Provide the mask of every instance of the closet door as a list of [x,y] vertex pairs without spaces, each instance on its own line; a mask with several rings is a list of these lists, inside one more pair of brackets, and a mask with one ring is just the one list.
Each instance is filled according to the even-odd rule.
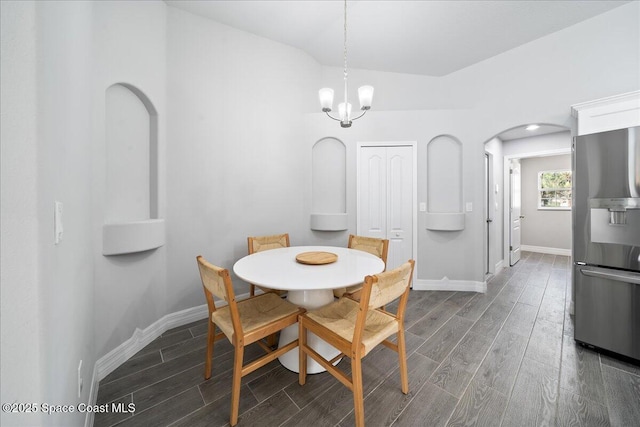
[[386,196],[387,192],[386,185],[386,147],[362,147],[360,152],[359,185],[358,193],[359,201],[357,234],[370,237],[382,238],[386,238],[386,215],[387,205]]
[[387,262],[387,269],[392,269],[413,257],[413,148],[409,146],[362,146],[359,153],[358,220],[357,233],[365,236],[390,239],[389,252]]

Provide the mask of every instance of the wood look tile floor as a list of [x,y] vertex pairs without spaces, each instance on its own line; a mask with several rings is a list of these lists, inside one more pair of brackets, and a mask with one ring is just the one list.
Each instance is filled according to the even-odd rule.
[[[407,308],[406,321],[410,394],[401,394],[396,353],[381,345],[365,358],[363,367],[366,425],[371,426],[612,426],[628,427],[640,425],[640,366],[623,362],[576,345],[573,339],[573,320],[568,311],[570,298],[570,261],[568,257],[526,253],[517,265],[503,270],[489,281],[486,294],[437,291],[411,291]],[[135,404],[135,414],[104,413],[95,415],[94,426],[228,426],[233,348],[226,340],[217,341],[214,353],[213,376],[208,382],[203,379],[207,322],[202,320],[166,332],[99,383],[98,403],[119,402]],[[354,424],[352,396],[349,390],[327,373],[310,375],[305,386],[298,386],[297,375],[282,367],[277,360],[242,379],[239,426],[350,426]],[[254,344],[245,351],[245,361],[258,357],[262,350]],[[349,361],[345,357],[340,365],[349,372]]]

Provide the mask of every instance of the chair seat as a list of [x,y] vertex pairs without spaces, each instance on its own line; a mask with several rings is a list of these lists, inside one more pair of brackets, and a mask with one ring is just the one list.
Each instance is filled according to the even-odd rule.
[[342,288],[338,288],[333,290],[334,296],[338,298],[342,297],[345,293],[353,293],[362,289],[363,285],[363,283],[362,283],[348,287]]
[[287,293],[287,291],[283,290],[278,290],[257,286],[263,293],[267,293],[269,292],[274,293],[277,295],[281,296],[281,297]]
[[[281,298],[275,293],[270,292],[262,294],[237,302],[238,311],[243,330],[246,335],[250,334],[254,330],[263,327],[272,322],[300,311],[298,307]],[[234,331],[229,306],[225,306],[218,309],[212,313],[211,319],[227,337],[231,341]]]
[[[337,334],[350,343],[353,339],[357,316],[359,309],[359,303],[349,298],[342,298],[337,301],[321,308],[306,313],[307,317]],[[364,356],[377,345],[390,336],[398,332],[399,325],[397,320],[392,316],[377,310],[368,310],[363,333],[362,343],[364,347]]]

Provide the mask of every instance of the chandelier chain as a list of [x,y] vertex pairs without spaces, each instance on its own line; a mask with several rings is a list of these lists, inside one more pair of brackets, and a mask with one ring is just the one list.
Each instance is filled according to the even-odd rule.
[[348,30],[347,11],[348,11],[347,0],[344,0],[344,35],[343,56],[344,68],[343,72],[344,78],[344,102],[339,103],[337,116],[330,114],[332,110],[333,98],[334,91],[330,88],[324,88],[319,91],[319,94],[322,110],[329,118],[340,122],[341,127],[346,128],[350,127],[353,120],[361,118],[367,111],[371,109],[371,102],[373,94],[373,86],[363,86],[358,89],[358,97],[360,101],[360,107],[361,113],[352,116],[351,111],[351,105],[348,101],[348,78],[347,49],[347,34]]
[[347,0],[345,0],[344,5],[344,74],[345,80],[347,77],[347,25]]

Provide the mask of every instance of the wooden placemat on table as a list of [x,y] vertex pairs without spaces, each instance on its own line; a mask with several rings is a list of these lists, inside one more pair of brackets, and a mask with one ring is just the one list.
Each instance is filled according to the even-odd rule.
[[309,252],[304,252],[296,255],[296,261],[303,264],[314,265],[320,265],[329,264],[337,261],[338,257],[335,253],[318,251],[313,251]]

